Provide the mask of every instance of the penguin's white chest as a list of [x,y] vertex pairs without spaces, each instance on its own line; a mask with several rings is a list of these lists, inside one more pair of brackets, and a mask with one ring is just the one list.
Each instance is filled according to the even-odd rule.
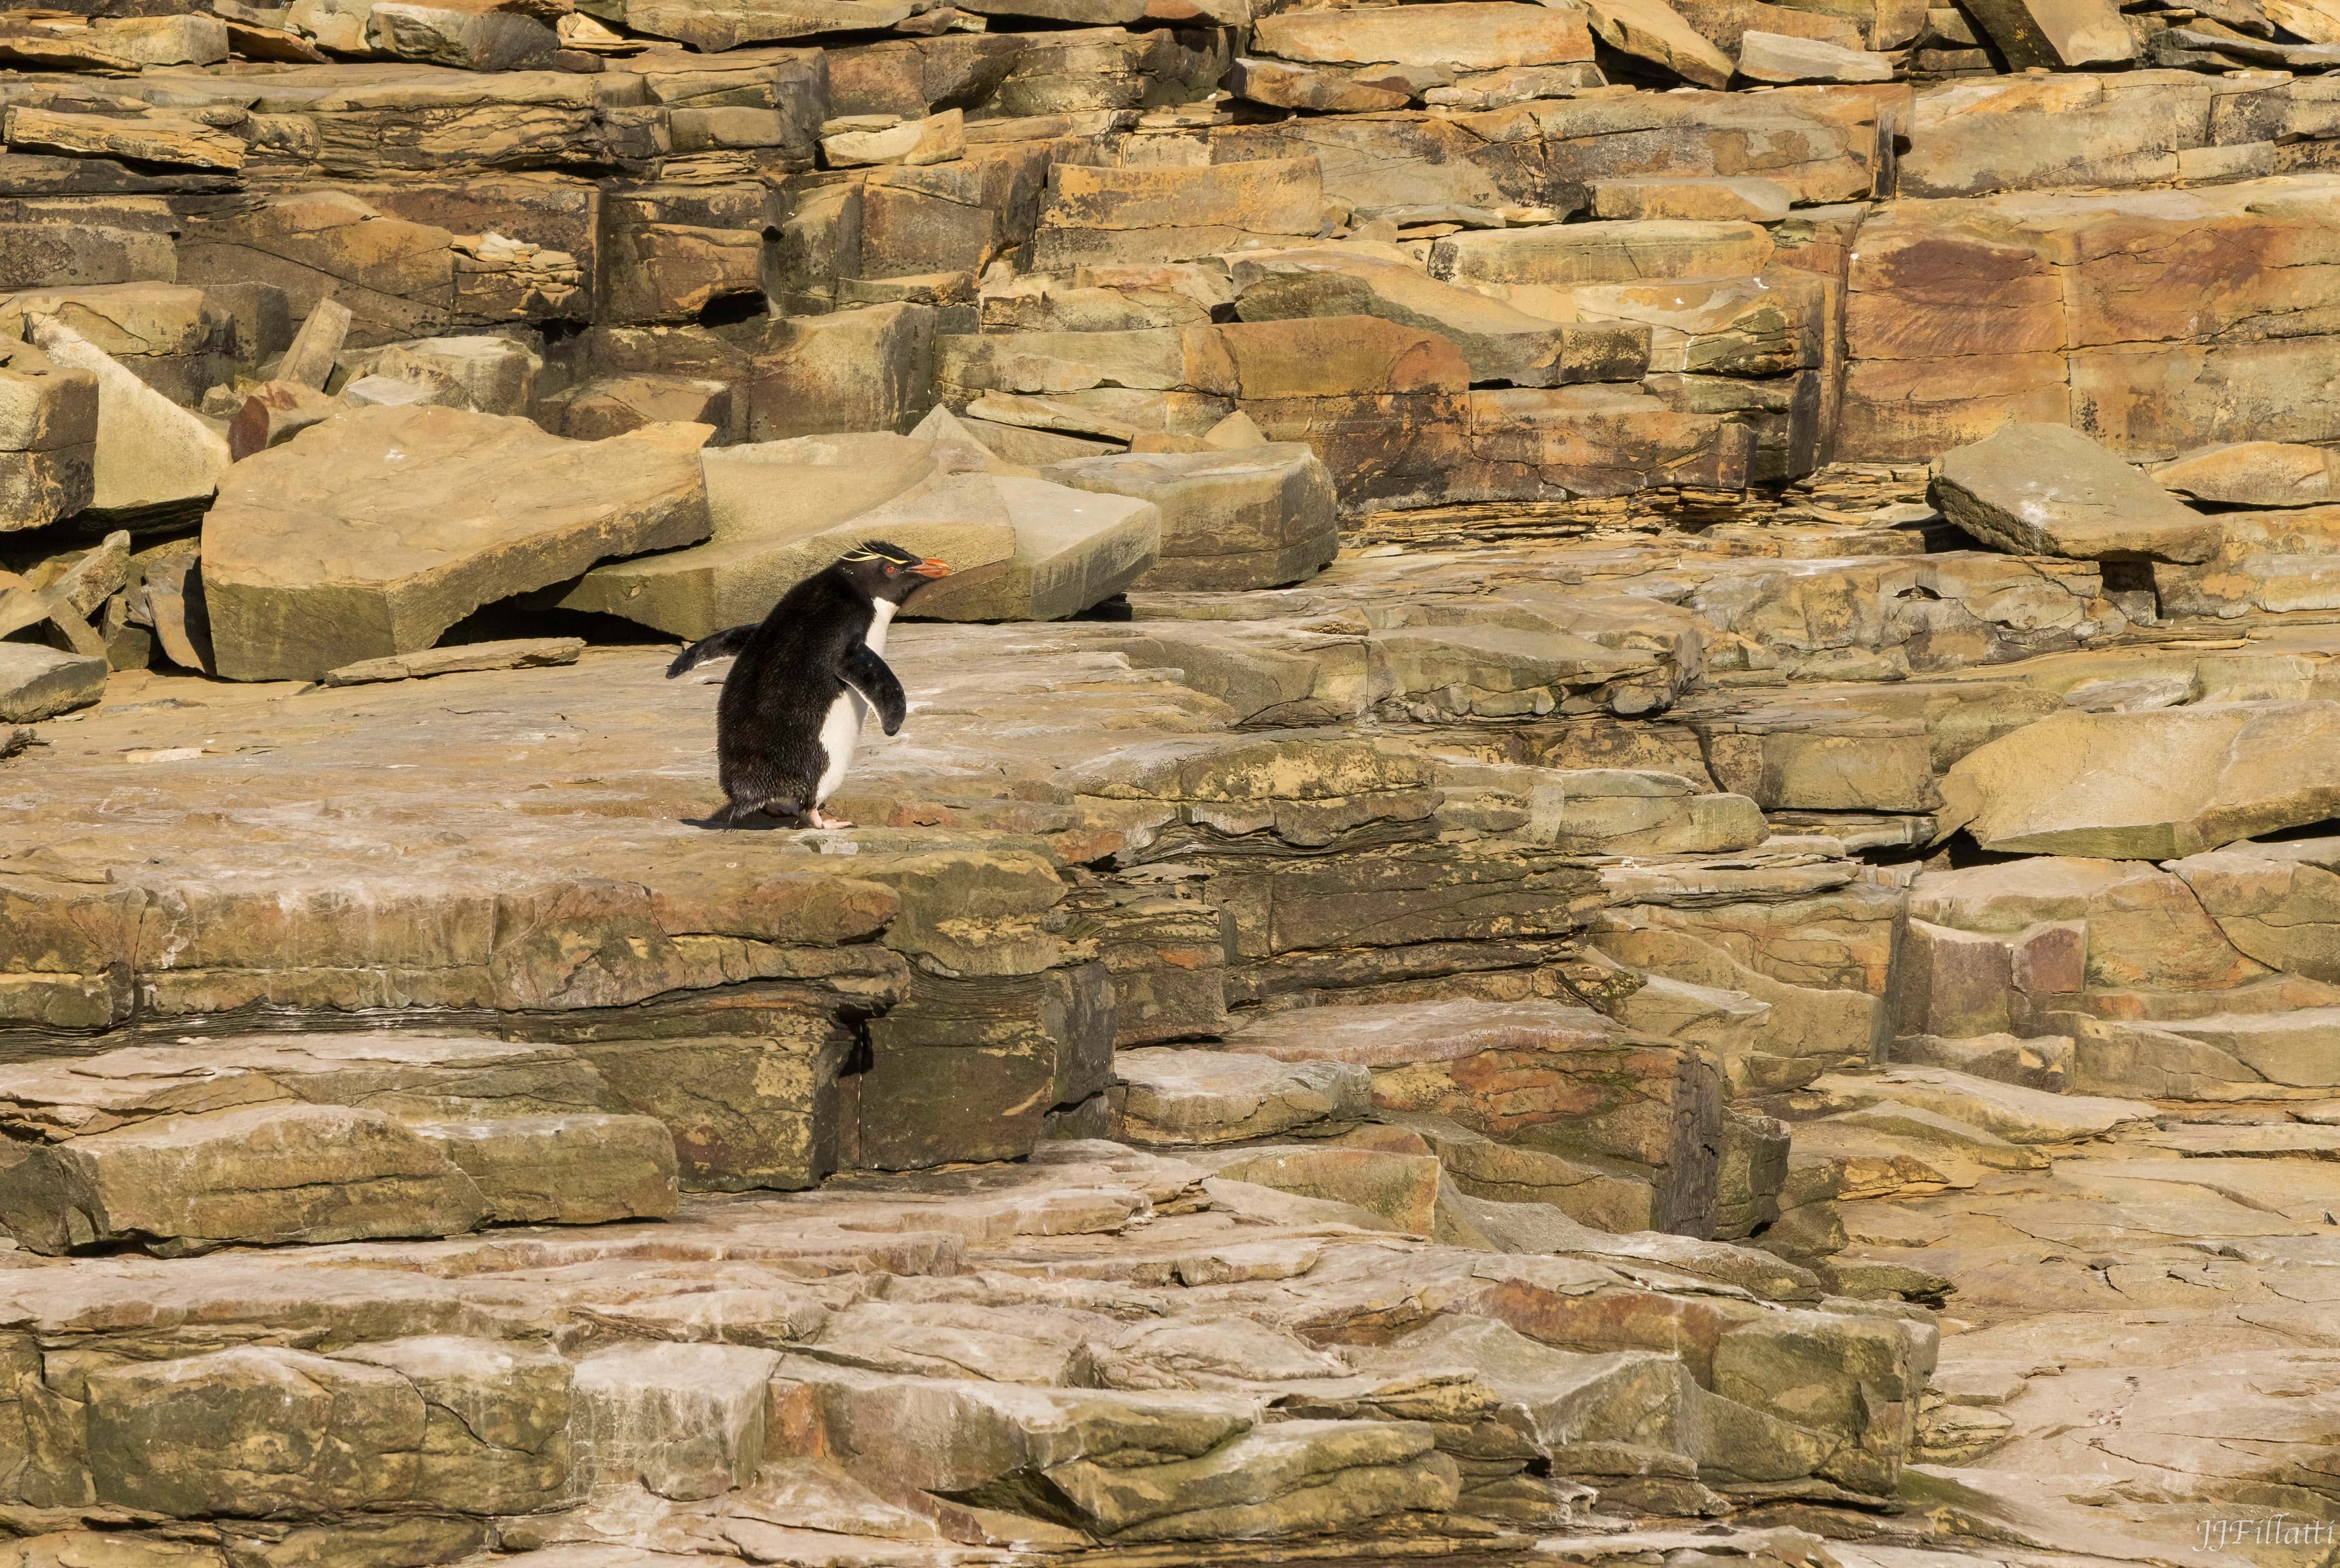
[[[869,703],[848,685],[832,704],[821,726],[819,739],[828,760],[816,788],[814,805],[823,804],[845,779],[850,768],[866,716],[873,710]],[[897,607],[882,600],[874,606],[873,620],[864,640],[872,651],[882,655],[888,626]]]
[[870,708],[858,693],[848,687],[832,704],[820,728],[819,739],[827,759],[816,789],[814,805],[824,803],[845,779],[852,762],[864,717]]

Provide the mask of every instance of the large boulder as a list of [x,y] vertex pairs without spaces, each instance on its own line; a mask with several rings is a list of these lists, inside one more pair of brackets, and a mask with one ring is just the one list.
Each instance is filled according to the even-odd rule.
[[964,474],[957,478],[988,496],[1014,533],[1014,550],[1003,570],[939,581],[912,600],[906,613],[920,618],[960,621],[1050,620],[1072,616],[1126,589],[1156,562],[1161,544],[1161,514],[1153,502],[1118,495],[1100,494],[1015,475]]
[[1309,577],[1330,562],[1339,549],[1334,484],[1324,465],[1304,442],[1282,442],[1225,452],[1131,453],[1087,458],[1050,466],[1043,477],[1076,489],[1125,496],[1152,502],[1161,512],[1161,559],[1140,580],[1144,588],[1162,590],[1231,590],[1273,587]]
[[106,660],[30,643],[0,642],[0,722],[23,723],[44,719],[100,700],[108,670]]
[[2063,425],[2028,423],[2008,426],[1984,440],[1949,452],[1940,459],[1932,490],[1935,502],[1949,521],[1985,543],[2013,553],[2083,560],[2149,560],[2191,563],[2207,559],[2220,543],[2220,524],[2186,507],[2137,468],[2112,455],[2087,436]]
[[93,479],[89,505],[116,511],[191,503],[211,495],[230,461],[227,441],[211,427],[148,386],[116,360],[54,317],[30,317],[29,337],[56,368],[89,372],[97,385]]
[[560,601],[563,608],[615,613],[689,640],[764,617],[788,589],[843,554],[862,538],[877,538],[945,561],[961,573],[1006,561],[1014,548],[1015,532],[984,475],[950,473],[938,465],[932,444],[906,436],[874,432],[796,439],[709,450],[702,455],[712,536],[691,549],[610,563],[588,572]]
[[1254,30],[1253,47],[1262,55],[1301,63],[1352,66],[1382,64],[1445,67],[1462,73],[1592,60],[1594,48],[1587,16],[1578,10],[1471,0],[1464,2],[1375,9],[1288,11],[1259,19]]
[[712,432],[706,425],[656,425],[594,443],[551,437],[529,421],[432,406],[356,409],[236,465],[203,527],[203,578],[219,675],[236,680],[315,679],[343,664],[428,648],[451,626],[481,606],[574,577],[599,560],[696,543],[709,535],[706,491],[697,451]]
[[2340,739],[2340,702],[2266,701],[2198,705],[2127,712],[2065,712],[2032,724],[1972,751],[1952,767],[1940,786],[1945,806],[1936,823],[1941,836],[1964,826],[1987,850],[2156,861],[2184,857],[2266,833],[2340,816],[2340,780],[2330,762]]

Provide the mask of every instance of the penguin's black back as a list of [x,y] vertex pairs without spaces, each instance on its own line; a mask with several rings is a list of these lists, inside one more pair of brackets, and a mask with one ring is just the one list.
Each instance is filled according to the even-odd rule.
[[717,710],[720,786],[739,813],[768,805],[775,814],[796,815],[815,807],[814,792],[829,759],[819,739],[823,723],[846,688],[839,673],[845,654],[865,640],[874,616],[873,601],[849,581],[842,568],[833,565],[794,585],[748,638],[724,683]]

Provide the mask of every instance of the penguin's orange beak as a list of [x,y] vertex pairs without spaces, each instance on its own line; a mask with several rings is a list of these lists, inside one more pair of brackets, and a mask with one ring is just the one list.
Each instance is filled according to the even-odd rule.
[[928,579],[937,579],[950,575],[952,570],[947,563],[935,558],[924,558],[916,565],[907,569],[915,574]]

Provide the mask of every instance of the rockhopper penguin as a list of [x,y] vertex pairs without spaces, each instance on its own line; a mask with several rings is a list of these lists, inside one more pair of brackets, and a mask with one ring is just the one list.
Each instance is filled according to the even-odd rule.
[[900,607],[924,583],[950,573],[946,563],[870,540],[788,590],[761,623],[720,630],[685,650],[668,669],[669,680],[711,659],[737,655],[722,688],[718,712],[719,777],[728,802],[714,819],[729,826],[759,810],[818,829],[853,826],[819,809],[847,775],[865,715],[876,710],[888,736],[898,731],[907,713],[903,688],[881,656],[889,622]]

